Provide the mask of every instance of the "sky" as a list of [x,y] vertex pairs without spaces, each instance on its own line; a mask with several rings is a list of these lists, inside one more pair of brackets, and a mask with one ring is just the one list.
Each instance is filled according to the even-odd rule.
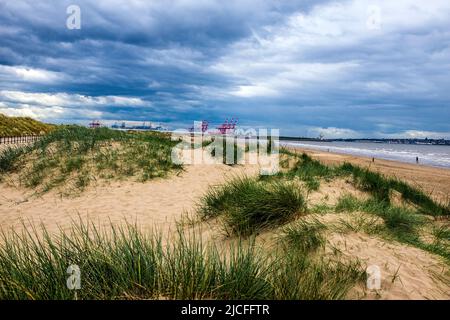
[[[214,127],[226,119],[237,118],[242,127],[277,129],[284,135],[333,138],[395,137],[416,138],[450,138],[450,0],[384,0],[313,1],[247,0],[208,1],[204,0],[100,0],[92,1],[70,0],[0,0],[0,113],[12,116],[29,116],[46,122],[86,124],[95,118],[107,123],[124,120],[161,122],[170,129],[188,128],[196,120],[208,120]],[[80,15],[73,11],[71,5],[78,5]]]

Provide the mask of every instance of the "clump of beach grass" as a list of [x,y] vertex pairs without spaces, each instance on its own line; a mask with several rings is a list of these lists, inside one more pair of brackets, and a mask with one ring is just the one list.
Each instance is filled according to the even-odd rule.
[[321,247],[325,247],[326,240],[323,234],[323,231],[326,230],[326,225],[314,218],[312,221],[301,219],[285,227],[282,231],[282,235],[280,240],[285,243],[293,250],[297,250],[303,253],[307,253],[312,252],[316,250]]
[[424,221],[423,217],[413,210],[403,207],[394,206],[387,202],[382,201],[377,198],[372,198],[362,201],[351,195],[345,195],[339,199],[336,208],[336,212],[349,212],[360,211],[375,214],[383,219],[386,227],[394,233],[401,234],[407,233],[411,234],[415,233],[417,227],[421,225]]
[[18,234],[3,234],[3,243],[0,247],[0,299],[74,299],[75,292],[66,287],[67,271],[68,265],[76,265],[80,268],[81,287],[76,293],[78,299],[147,299],[151,298],[196,299],[208,298],[225,299],[263,299],[271,296],[271,286],[267,280],[268,272],[266,261],[259,251],[254,246],[242,243],[230,248],[227,257],[221,256],[215,246],[204,245],[197,237],[179,232],[169,244],[163,244],[161,235],[155,234],[148,235],[141,232],[134,226],[114,227],[107,233],[87,224],[76,224],[70,232],[63,232],[57,237],[51,236],[44,231],[43,239],[37,232]]
[[[385,202],[375,197],[365,200],[360,200],[353,196],[349,195],[345,195],[338,200],[338,202],[335,207],[336,212],[356,213],[361,212],[375,215],[383,220],[383,225],[376,224],[374,220],[369,217],[359,216],[359,221],[354,220],[350,222],[342,220],[340,224],[341,229],[345,229],[353,231],[364,231],[371,234],[377,234],[387,239],[392,239],[424,250],[441,256],[450,262],[450,246],[444,241],[438,241],[443,237],[448,236],[448,229],[444,226],[439,227],[433,226],[432,222],[428,216],[423,214],[421,210],[416,210],[404,207],[395,206],[390,203]],[[432,243],[427,243],[421,237],[424,228],[431,225],[433,230],[431,234],[437,240]]]
[[290,183],[281,181],[273,182],[258,181],[257,179],[246,177],[237,177],[228,182],[224,185],[217,188],[213,188],[208,191],[201,200],[199,211],[200,215],[204,218],[208,218],[221,216],[224,222],[225,231],[229,234],[248,235],[270,226],[275,226],[286,222],[292,219],[297,215],[306,212],[306,201],[300,190]]
[[275,294],[275,299],[306,300],[334,300],[345,299],[349,291],[359,283],[362,283],[365,279],[365,273],[359,261],[344,262],[339,260],[331,260],[326,258],[318,259],[313,259],[306,255],[300,254],[295,249],[284,252],[280,258],[282,262],[278,269],[274,270],[277,283]]
[[357,187],[364,191],[370,192],[372,195],[382,202],[389,203],[391,194],[394,190],[400,193],[403,199],[419,207],[420,211],[424,214],[434,216],[450,215],[450,207],[441,203],[435,201],[421,190],[395,178],[387,177],[377,172],[370,171],[369,169],[356,166],[349,163],[345,163],[340,166],[335,168],[336,172],[341,175],[351,175],[354,183]]
[[341,299],[345,298],[348,291],[358,283],[364,281],[365,275],[362,267],[359,261],[344,261],[337,259],[332,260],[329,256],[317,254],[318,249],[325,247],[326,238],[324,233],[328,227],[317,219],[300,219],[289,225],[283,228],[279,240],[282,249],[277,257],[281,263],[276,270],[276,276],[283,285],[277,287],[276,294],[285,299]]
[[436,242],[446,241],[450,243],[450,226],[448,225],[442,225],[440,226],[434,226],[432,233],[434,237]]
[[8,172],[14,171],[16,168],[17,163],[16,162],[18,158],[30,150],[30,147],[26,146],[7,146],[0,154],[0,174],[4,174]]
[[345,163],[338,168],[339,173],[350,174],[352,175],[355,186],[364,191],[372,193],[376,198],[380,200],[385,202],[389,202],[390,198],[391,188],[390,181],[380,174],[375,172],[352,165],[348,163]]
[[363,212],[351,212],[344,215],[339,219],[337,223],[332,224],[331,230],[332,229],[340,233],[355,232],[363,232],[370,235],[374,235],[379,234],[384,227],[382,219],[377,216],[373,215],[369,215]]
[[[355,263],[312,261],[295,251],[283,251],[267,254],[255,245],[254,240],[239,241],[222,248],[212,244],[205,245],[199,236],[191,233],[186,234],[179,230],[167,241],[158,233],[145,234],[132,224],[120,227],[113,226],[109,229],[98,229],[94,225],[79,222],[73,225],[72,229],[51,235],[44,229],[41,234],[35,227],[32,231],[14,232],[3,232],[0,244],[0,299],[162,299],[342,299],[360,278],[360,270]],[[79,268],[80,286],[77,291],[67,288],[68,266]]]
[[270,176],[261,176],[260,178],[264,180],[283,179],[292,180],[293,178],[297,178],[304,182],[306,187],[310,191],[315,191],[319,189],[320,185],[321,178],[330,179],[334,176],[333,169],[323,164],[318,161],[313,159],[304,153],[300,155],[293,153],[286,149],[281,148],[280,153],[288,155],[297,159],[297,160],[294,166],[288,170],[284,172],[279,171],[276,175]]
[[212,158],[220,162],[231,166],[233,165],[240,164],[244,158],[245,148],[238,144],[236,137],[226,137],[216,136],[206,147],[209,151]]
[[450,205],[448,204],[437,203],[421,190],[412,186],[408,184],[403,181],[396,179],[391,179],[390,181],[392,188],[398,191],[401,195],[403,199],[410,202],[418,207],[421,213],[428,215],[435,216],[450,215]]
[[443,216],[450,215],[450,205],[436,202],[428,195],[418,188],[396,178],[388,177],[367,168],[363,168],[346,162],[338,166],[328,166],[317,160],[315,160],[305,153],[298,154],[282,147],[279,152],[296,159],[296,163],[293,168],[285,172],[280,172],[276,175],[260,178],[265,180],[278,179],[285,179],[290,180],[296,177],[305,182],[305,185],[310,191],[319,190],[321,179],[330,180],[341,177],[350,177],[356,188],[369,193],[381,202],[388,203],[391,201],[391,196],[393,191],[399,192],[402,198],[406,201],[418,207],[422,214],[434,216]]

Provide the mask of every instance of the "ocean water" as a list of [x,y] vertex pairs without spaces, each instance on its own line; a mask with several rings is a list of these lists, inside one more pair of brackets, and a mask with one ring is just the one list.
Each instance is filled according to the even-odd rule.
[[432,145],[414,145],[400,144],[378,143],[350,142],[334,142],[284,141],[280,141],[280,145],[319,150],[332,152],[359,156],[372,157],[409,163],[416,163],[416,157],[419,157],[419,163],[426,165],[438,167],[450,168],[450,146]]

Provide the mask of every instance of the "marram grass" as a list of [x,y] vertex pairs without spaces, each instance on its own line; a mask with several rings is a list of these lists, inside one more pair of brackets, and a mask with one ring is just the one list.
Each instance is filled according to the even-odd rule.
[[231,235],[240,235],[244,236],[252,234],[265,228],[277,226],[292,220],[297,215],[306,212],[306,201],[301,191],[291,183],[283,181],[261,181],[255,178],[245,177],[236,177],[222,186],[210,189],[203,197],[200,204],[199,211],[200,215],[205,219],[220,216],[223,221],[225,231]]
[[[353,196],[349,195],[344,195],[338,201],[335,207],[335,211],[343,213],[361,212],[375,215],[383,220],[383,225],[367,225],[372,220],[368,217],[358,223],[363,230],[372,233],[377,233],[388,238],[417,247],[423,250],[442,256],[448,263],[450,260],[450,247],[448,244],[450,241],[446,241],[445,237],[449,235],[448,226],[444,225],[437,227],[430,222],[430,217],[424,214],[420,209],[416,210],[410,208],[395,206],[376,197],[371,198],[367,200],[360,200]],[[432,243],[427,243],[420,237],[421,231],[427,226],[433,226],[431,234],[436,240]],[[353,226],[347,225],[347,229],[351,230]]]
[[31,145],[9,148],[0,153],[0,175],[12,173],[17,173],[21,184],[38,192],[45,192],[55,188],[60,188],[66,192],[81,191],[93,181],[99,179],[118,179],[132,177],[140,181],[144,181],[159,177],[165,177],[169,172],[181,170],[182,166],[173,163],[171,157],[172,147],[178,142],[170,140],[168,136],[158,133],[130,133],[112,130],[106,128],[90,129],[78,126],[61,126]]
[[54,130],[56,126],[48,124],[46,124],[28,117],[10,117],[0,114],[0,137],[13,136],[38,135],[44,134]]
[[[57,236],[48,234],[44,229],[43,235],[35,230],[29,233],[3,232],[0,247],[0,299],[342,299],[353,286],[360,281],[362,273],[359,265],[354,263],[314,261],[294,250],[286,249],[267,254],[257,247],[253,240],[240,241],[220,249],[212,244],[206,245],[194,233],[186,234],[180,231],[168,241],[164,241],[160,235],[142,233],[135,226],[113,227],[107,232],[100,231],[91,225],[78,223],[69,231],[62,232]],[[77,265],[80,269],[80,290],[73,291],[66,286],[68,265]]]
[[450,215],[450,203],[439,203],[435,201],[428,195],[418,188],[398,179],[385,176],[377,172],[348,163],[344,163],[338,166],[328,166],[312,158],[306,154],[298,154],[282,148],[280,152],[297,159],[296,164],[288,170],[268,178],[268,180],[277,180],[281,179],[290,180],[295,177],[305,182],[306,187],[311,191],[318,190],[322,179],[330,180],[337,178],[350,178],[355,187],[365,192],[369,193],[378,200],[386,203],[390,202],[393,191],[400,193],[402,199],[418,207],[419,211],[425,215],[436,216],[441,216]]
[[313,252],[320,248],[325,248],[326,240],[323,233],[327,228],[323,223],[316,219],[309,221],[307,221],[299,218],[299,220],[283,228],[282,235],[280,241],[285,243],[293,249],[298,250],[303,253],[308,253]]

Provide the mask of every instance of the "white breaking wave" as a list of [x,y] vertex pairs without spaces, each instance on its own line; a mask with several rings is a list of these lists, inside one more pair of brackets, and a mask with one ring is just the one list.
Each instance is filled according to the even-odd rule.
[[419,163],[433,166],[450,168],[450,146],[428,145],[412,145],[398,144],[376,143],[344,142],[293,142],[282,142],[282,145],[296,147],[326,151],[337,153],[379,158],[389,160],[393,160],[410,163],[415,163],[418,156]]

